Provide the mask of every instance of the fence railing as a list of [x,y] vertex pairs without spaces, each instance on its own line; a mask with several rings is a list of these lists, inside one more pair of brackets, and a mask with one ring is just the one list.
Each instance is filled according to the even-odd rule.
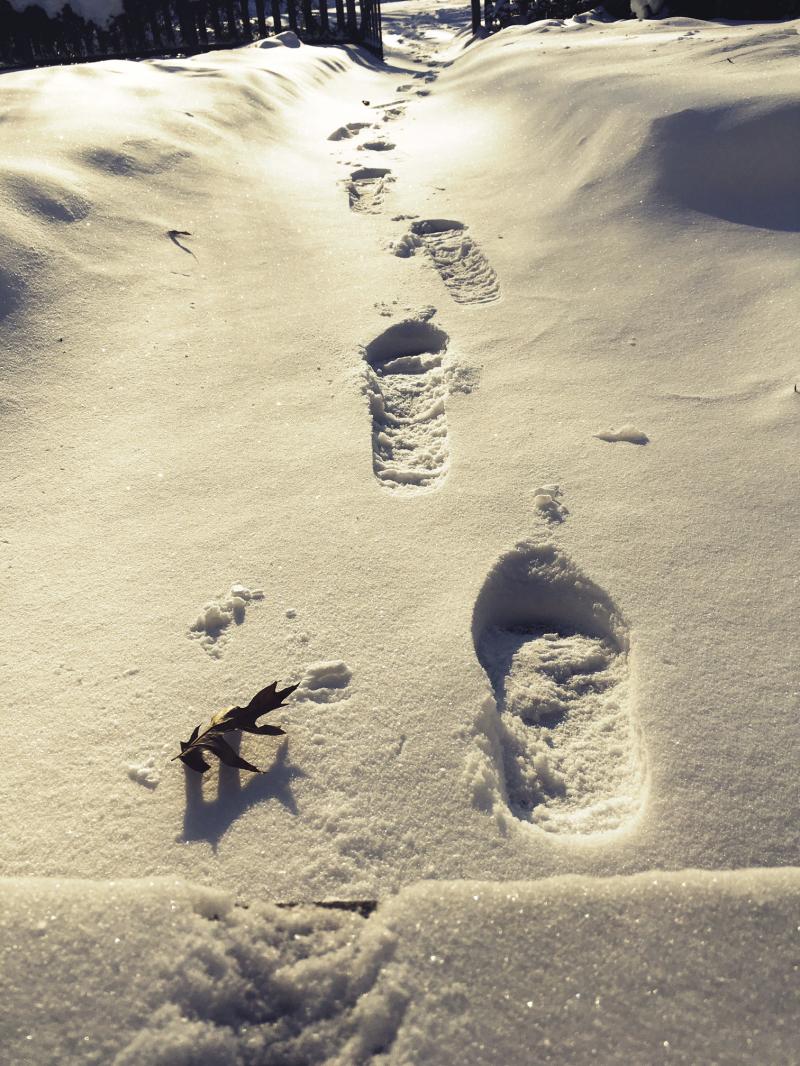
[[30,6],[19,12],[7,0],[0,0],[0,67],[15,68],[113,58],[134,58],[177,53],[188,54],[249,43],[252,39],[291,30],[308,43],[320,44],[346,42],[361,44],[383,59],[380,0],[335,0],[335,8],[330,12],[326,0],[123,0],[123,11],[102,25],[79,16],[68,4],[52,18],[39,6]]
[[[629,0],[604,0],[603,6],[608,14],[620,18],[629,18],[636,14],[646,18],[660,13],[704,19],[761,20],[792,18],[800,16],[800,0],[671,0],[665,5],[662,0],[651,0],[634,4]],[[597,6],[596,0],[471,0],[473,31],[477,33],[482,29],[493,31],[515,23],[524,23],[546,18],[568,18]]]

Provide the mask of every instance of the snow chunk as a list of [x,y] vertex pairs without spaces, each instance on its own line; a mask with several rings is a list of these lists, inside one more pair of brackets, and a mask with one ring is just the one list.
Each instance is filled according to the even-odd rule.
[[626,424],[615,430],[604,430],[595,434],[595,438],[609,442],[618,442],[622,441],[638,445],[646,445],[649,441],[648,436],[631,424]]
[[199,615],[189,628],[190,637],[197,638],[207,652],[216,658],[220,657],[220,650],[217,646],[228,628],[234,623],[239,626],[244,622],[247,606],[264,598],[262,589],[252,589],[239,583],[234,583],[230,588],[228,596],[205,604]]
[[127,765],[127,772],[130,779],[144,786],[149,789],[153,790],[157,787],[161,780],[162,768],[156,765],[156,760],[154,756],[150,756],[139,762],[132,762]]
[[391,249],[395,256],[403,258],[409,258],[413,256],[418,248],[422,246],[422,242],[420,237],[413,233],[408,233],[392,244]]
[[534,493],[533,504],[543,517],[552,522],[562,522],[569,512],[565,506],[559,502],[559,498],[562,494],[557,484],[546,484],[536,489]]

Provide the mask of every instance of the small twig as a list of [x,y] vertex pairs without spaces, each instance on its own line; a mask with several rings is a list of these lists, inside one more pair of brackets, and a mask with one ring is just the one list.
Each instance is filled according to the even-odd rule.
[[172,230],[168,230],[166,234],[171,241],[180,249],[196,258],[191,249],[187,247],[178,240],[179,237],[188,237],[193,235],[188,231]]

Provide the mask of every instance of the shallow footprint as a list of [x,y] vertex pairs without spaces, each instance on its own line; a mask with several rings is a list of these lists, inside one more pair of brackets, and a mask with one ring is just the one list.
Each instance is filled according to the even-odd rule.
[[394,180],[391,176],[391,171],[386,168],[361,168],[351,173],[347,186],[350,210],[374,214],[379,212],[382,205],[386,184]]
[[473,634],[477,655],[493,687],[499,717],[496,723],[508,807],[516,817],[556,834],[586,834],[617,829],[635,817],[644,799],[644,757],[631,697],[628,629],[609,595],[581,574],[571,561],[552,545],[522,543],[499,560],[486,579],[473,613]]
[[468,234],[466,225],[458,221],[442,219],[430,219],[414,222],[411,227],[411,238],[424,247],[454,300],[460,303],[485,303],[498,299],[500,294],[497,276],[480,248]]
[[445,405],[447,386],[443,364],[449,339],[446,333],[426,319],[408,319],[390,327],[371,342],[362,352],[366,364],[365,389],[372,419],[373,471],[379,482],[387,489],[409,493],[433,488],[443,481],[449,466],[449,442]]

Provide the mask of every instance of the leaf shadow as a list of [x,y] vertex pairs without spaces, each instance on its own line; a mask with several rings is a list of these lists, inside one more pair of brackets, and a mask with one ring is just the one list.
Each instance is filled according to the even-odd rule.
[[[182,833],[178,839],[182,842],[205,840],[210,843],[214,851],[232,824],[250,808],[273,799],[278,800],[293,816],[299,812],[292,789],[294,780],[307,776],[304,771],[290,762],[288,754],[288,741],[283,740],[276,753],[271,766],[258,775],[248,775],[246,783],[242,785],[242,773],[238,769],[219,764],[216,796],[210,800],[206,798],[204,786],[206,777],[211,778],[211,773],[202,775],[184,766],[186,800]],[[239,742],[231,744],[238,752]]]

